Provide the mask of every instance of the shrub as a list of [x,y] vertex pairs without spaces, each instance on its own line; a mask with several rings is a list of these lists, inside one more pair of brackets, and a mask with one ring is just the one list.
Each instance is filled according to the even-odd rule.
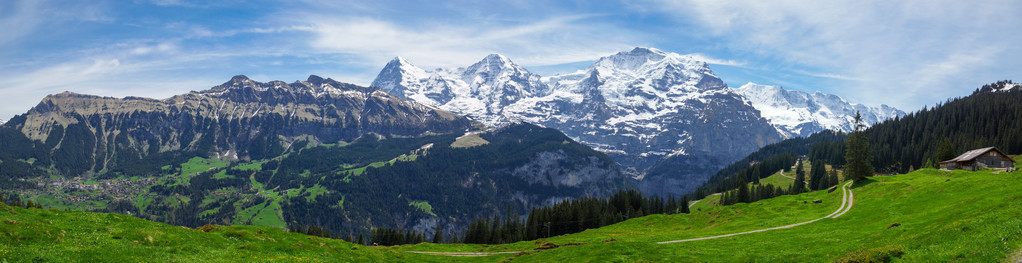
[[848,254],[834,262],[841,263],[865,263],[886,262],[890,262],[892,259],[897,258],[904,254],[904,247],[899,245],[892,246],[888,246],[869,249]]

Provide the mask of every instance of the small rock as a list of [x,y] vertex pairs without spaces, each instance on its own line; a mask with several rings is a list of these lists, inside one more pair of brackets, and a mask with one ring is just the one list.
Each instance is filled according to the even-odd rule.
[[808,202],[807,201],[803,201],[803,204],[807,204]]
[[813,200],[813,203],[822,203],[822,200],[816,199],[818,200]]

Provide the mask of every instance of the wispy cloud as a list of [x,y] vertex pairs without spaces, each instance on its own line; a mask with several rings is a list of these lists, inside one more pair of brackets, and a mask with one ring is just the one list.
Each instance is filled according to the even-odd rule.
[[[694,22],[720,38],[729,49],[752,53],[781,60],[798,68],[813,68],[843,74],[819,73],[796,70],[798,74],[848,81],[840,87],[834,87],[834,92],[870,103],[893,104],[910,109],[948,97],[962,95],[984,81],[976,79],[992,72],[1008,73],[1010,69],[998,69],[997,64],[1007,60],[1022,61],[1022,35],[1011,33],[1022,27],[1021,6],[1011,1],[777,1],[694,1],[652,1],[666,8],[650,11],[670,14],[680,21]],[[910,94],[914,90],[931,90],[923,94]],[[984,80],[990,82],[999,78]]]
[[703,61],[709,64],[721,65],[732,66],[745,67],[748,63],[746,62],[733,60],[731,59],[721,59],[710,57],[702,54],[696,53],[688,54],[697,60]]
[[817,73],[809,72],[802,70],[794,70],[794,72],[800,74],[814,77],[825,78],[844,80],[857,81],[862,79],[838,74],[830,73]]
[[312,17],[307,21],[312,25],[315,36],[311,46],[325,52],[345,53],[365,58],[366,63],[377,66],[382,62],[399,55],[411,59],[417,64],[433,66],[461,66],[477,61],[489,53],[500,53],[511,57],[519,64],[550,65],[589,60],[630,47],[634,34],[590,24],[592,15],[573,15],[545,19],[528,23],[487,25],[468,23],[457,24],[429,23],[419,26],[411,26],[365,17]]

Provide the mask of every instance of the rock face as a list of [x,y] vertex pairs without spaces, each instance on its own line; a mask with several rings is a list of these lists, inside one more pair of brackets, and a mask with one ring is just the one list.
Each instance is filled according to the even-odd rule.
[[1008,92],[1017,88],[1022,87],[1022,84],[1018,83],[1014,83],[1010,80],[1002,80],[1004,81],[999,81],[991,84],[987,84],[976,90],[972,93],[974,94],[992,92]]
[[[19,178],[50,179],[52,169],[67,178],[105,179],[135,177],[149,185],[119,199],[118,211],[169,223],[194,227],[206,224],[255,224],[253,211],[269,211],[256,217],[293,226],[324,226],[338,233],[368,233],[372,227],[390,227],[431,232],[440,223],[449,231],[461,230],[473,219],[509,212],[521,214],[536,206],[588,196],[599,197],[635,187],[609,156],[572,140],[557,130],[519,122],[481,129],[482,124],[459,115],[394,96],[377,88],[362,87],[313,76],[290,84],[278,81],[262,83],[238,75],[222,85],[161,100],[135,97],[114,98],[64,93],[49,96],[27,113],[15,117],[0,129],[0,155],[0,183],[19,182]],[[495,56],[491,62],[472,66],[474,85],[504,87],[502,99],[486,103],[509,103],[519,86],[500,84],[501,74],[482,73],[501,65],[502,57]],[[152,200],[140,208],[130,202],[141,199]],[[475,140],[456,145],[459,140]],[[203,168],[194,169],[193,161]]]
[[[692,57],[648,48],[637,48],[602,58],[586,69],[575,73],[544,78],[540,78],[499,55],[491,55],[470,67],[451,70],[441,68],[428,73],[399,58],[388,64],[372,84],[399,96],[465,115],[492,125],[512,120],[522,120],[560,130],[570,137],[609,154],[638,180],[646,193],[679,195],[693,189],[717,169],[767,144],[779,141],[782,137],[753,107],[712,73],[707,64]],[[666,156],[683,156],[696,165],[680,166],[671,172],[643,177],[648,169]]]
[[540,77],[511,62],[511,60],[501,55],[493,54],[466,68],[448,69],[438,69],[432,72],[427,72],[398,57],[387,64],[371,86],[380,88],[400,97],[466,115],[492,125],[506,123],[510,120],[504,116],[515,116],[511,113],[505,113],[505,108],[525,98],[541,96],[549,92],[548,87],[540,81]]
[[311,139],[322,142],[349,141],[369,133],[387,136],[417,136],[427,133],[458,133],[471,128],[474,122],[459,115],[398,98],[378,89],[357,86],[315,76],[289,84],[279,81],[263,83],[251,80],[244,76],[236,76],[227,82],[208,90],[179,95],[163,100],[133,97],[123,99],[76,94],[68,92],[47,96],[41,103],[19,118],[24,118],[14,125],[32,140],[59,142],[66,130],[87,131],[90,142],[82,152],[93,153],[88,166],[65,171],[74,174],[90,171],[99,172],[117,160],[140,159],[163,152],[180,151],[209,152],[217,157],[236,160],[260,159],[283,153],[294,141]]
[[817,92],[811,94],[800,91],[790,91],[777,86],[760,85],[752,83],[748,83],[734,90],[742,95],[781,133],[786,137],[805,137],[823,130],[852,131],[854,123],[854,115],[859,111],[867,126],[896,117],[905,116],[904,112],[895,108],[885,105],[873,107],[848,102],[839,96]]

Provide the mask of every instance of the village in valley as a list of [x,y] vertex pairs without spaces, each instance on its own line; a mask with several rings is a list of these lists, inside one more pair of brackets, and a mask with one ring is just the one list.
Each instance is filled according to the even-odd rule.
[[39,178],[18,179],[33,184],[37,188],[18,189],[13,192],[23,197],[38,200],[44,207],[63,208],[76,208],[90,210],[102,208],[99,203],[106,203],[111,201],[128,200],[134,201],[139,196],[147,192],[145,188],[158,182],[160,178],[148,177],[141,177],[106,179],[87,179],[80,177],[67,178],[61,177],[39,177]]

